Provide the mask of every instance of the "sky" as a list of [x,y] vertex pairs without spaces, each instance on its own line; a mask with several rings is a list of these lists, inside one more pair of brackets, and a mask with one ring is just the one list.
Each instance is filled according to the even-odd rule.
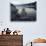
[[[0,0],[0,31],[4,29],[5,27],[5,30],[8,26],[10,29],[10,30],[14,31],[14,30],[18,29],[16,30],[21,30],[23,33],[23,43],[24,45],[28,42],[33,40],[31,39],[34,39],[38,37],[41,37],[46,38],[46,8],[45,3],[46,5],[46,0],[22,0],[24,1],[20,0]],[[37,21],[33,22],[11,22],[10,19],[10,2],[17,2],[14,4],[20,4],[33,2],[36,1],[37,1]]]

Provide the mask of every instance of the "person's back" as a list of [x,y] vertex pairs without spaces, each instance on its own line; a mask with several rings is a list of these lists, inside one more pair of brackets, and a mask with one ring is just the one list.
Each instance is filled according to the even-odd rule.
[[6,33],[6,34],[10,34],[12,32],[8,29],[10,28],[7,28]]
[[27,14],[24,8],[23,7],[21,14],[22,16],[26,16]]

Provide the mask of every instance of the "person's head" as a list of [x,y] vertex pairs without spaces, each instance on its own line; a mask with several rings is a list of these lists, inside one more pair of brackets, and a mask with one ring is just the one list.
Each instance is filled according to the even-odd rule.
[[25,11],[24,7],[22,10],[23,11]]
[[9,28],[6,29],[9,30]]

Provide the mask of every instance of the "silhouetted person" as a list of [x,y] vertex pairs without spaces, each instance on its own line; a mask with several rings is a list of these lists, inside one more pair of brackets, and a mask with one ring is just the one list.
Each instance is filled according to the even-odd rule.
[[6,35],[11,33],[12,32],[8,29],[10,28],[7,28],[6,33]]
[[5,29],[2,31],[2,35],[4,35]]
[[32,42],[31,41],[31,46],[32,46]]
[[26,16],[27,14],[24,8],[23,7],[21,14],[22,16]]
[[17,31],[14,31],[13,34],[14,36],[16,32],[17,35]]
[[15,20],[19,20],[20,18],[20,14],[18,13],[18,9],[16,9],[16,13],[15,17],[16,15]]

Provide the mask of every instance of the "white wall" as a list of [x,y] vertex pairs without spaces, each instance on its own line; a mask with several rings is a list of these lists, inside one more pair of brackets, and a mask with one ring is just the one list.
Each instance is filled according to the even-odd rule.
[[[26,42],[31,40],[37,37],[46,37],[46,0],[36,0],[37,2],[37,21],[35,22],[11,22],[10,19],[10,7],[9,0],[0,0],[0,30],[2,30],[4,28],[8,27],[12,30],[18,29],[22,30],[24,37],[23,35],[24,40],[23,38],[24,42],[25,44]],[[19,1],[20,3],[24,3],[27,2],[28,3],[32,1],[36,1],[34,0],[22,0],[24,1],[20,0],[15,0],[16,2]],[[10,0],[11,2],[13,1],[11,0]]]

